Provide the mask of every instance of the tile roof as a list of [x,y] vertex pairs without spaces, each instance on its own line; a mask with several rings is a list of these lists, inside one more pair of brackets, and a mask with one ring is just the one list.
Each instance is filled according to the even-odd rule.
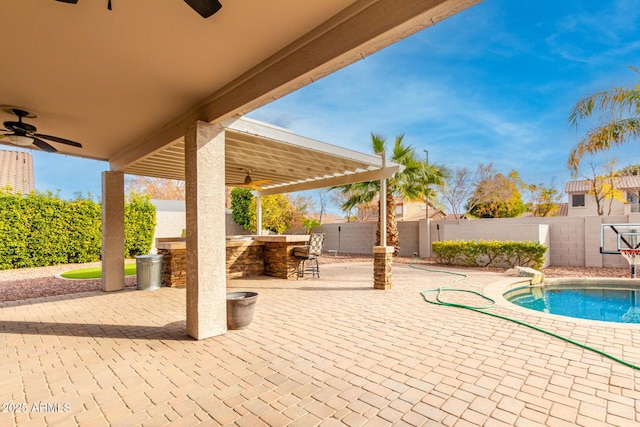
[[[640,190],[640,176],[634,176],[623,176],[614,178],[614,184],[617,189],[623,190],[627,190],[631,189]],[[567,182],[565,189],[565,193],[570,193],[585,192],[589,191],[590,187],[589,180],[576,180]]]
[[31,153],[4,150],[0,150],[0,188],[10,187],[13,192],[20,194],[27,194],[35,190],[32,154]]

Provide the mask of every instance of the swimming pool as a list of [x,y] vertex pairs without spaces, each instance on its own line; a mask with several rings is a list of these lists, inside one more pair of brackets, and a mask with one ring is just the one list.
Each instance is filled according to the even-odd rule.
[[640,323],[640,281],[628,279],[549,279],[546,284],[531,286],[520,286],[509,289],[503,295],[507,300],[516,305],[537,311],[584,319],[623,323]]

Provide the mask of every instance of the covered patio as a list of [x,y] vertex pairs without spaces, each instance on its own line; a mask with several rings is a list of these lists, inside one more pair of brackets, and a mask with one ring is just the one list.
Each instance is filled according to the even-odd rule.
[[[233,331],[212,340],[193,341],[185,333],[186,290],[166,287],[156,291],[97,292],[0,303],[0,386],[7,404],[28,405],[28,412],[0,412],[1,425],[177,425],[326,426],[401,425],[488,426],[539,425],[617,426],[639,425],[638,371],[528,328],[474,312],[431,305],[423,301],[419,291],[451,283],[451,275],[414,270],[405,265],[395,265],[395,288],[379,293],[370,287],[371,263],[324,264],[322,278],[295,282],[271,278],[229,281],[230,290],[258,291],[257,313],[248,329]],[[530,311],[500,302],[494,312],[510,316],[602,349],[637,364],[640,359],[635,341],[639,325],[616,325],[575,320]],[[517,279],[480,271],[464,271],[470,278],[457,286],[492,293]]]
[[[4,6],[0,22],[5,56],[12,58],[12,66],[0,68],[0,114],[3,121],[17,121],[12,112],[25,111],[26,132],[0,137],[0,143],[43,147],[33,128],[41,135],[54,135],[51,146],[61,154],[106,160],[110,170],[103,173],[103,291],[123,290],[124,226],[124,173],[186,180],[187,193],[187,332],[200,340],[226,332],[225,310],[224,233],[224,182],[240,182],[251,169],[253,179],[271,179],[274,186],[298,184],[297,190],[318,184],[312,180],[336,178],[330,160],[309,147],[292,167],[278,167],[262,171],[260,166],[273,159],[273,147],[254,140],[236,141],[230,120],[249,127],[240,117],[245,114],[477,3],[478,0],[397,1],[393,0],[333,0],[314,3],[282,0],[255,7],[251,3],[223,2],[223,8],[205,19],[182,0],[159,5],[151,0],[115,3],[107,8],[103,2],[70,2],[49,0],[41,2],[11,2]],[[245,160],[253,154],[266,161],[256,165]],[[336,165],[344,177],[354,170]],[[61,142],[60,138],[81,143],[72,145]],[[282,187],[265,190],[281,193]],[[312,170],[315,164],[326,170]],[[359,171],[371,171],[371,164]]]

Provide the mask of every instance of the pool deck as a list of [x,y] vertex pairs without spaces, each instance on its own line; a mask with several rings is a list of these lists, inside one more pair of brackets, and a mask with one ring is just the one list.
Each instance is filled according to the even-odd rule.
[[[384,291],[372,289],[372,263],[321,265],[321,279],[286,280],[269,277],[230,280],[228,289],[259,292],[256,315],[249,328],[198,342],[185,336],[185,289],[165,288],[153,291],[96,292],[0,303],[0,409],[25,412],[0,412],[0,425],[75,425],[160,426],[164,425],[313,426],[421,426],[625,426],[640,425],[640,371],[527,327],[472,311],[427,304],[419,291],[449,284],[454,277],[438,272],[425,272],[394,264],[394,289]],[[623,325],[564,318],[511,306],[499,296],[501,289],[517,280],[494,273],[463,271],[470,276],[455,287],[485,291],[499,300],[493,312],[524,321],[608,352],[631,363],[640,364],[640,325]],[[474,304],[472,295],[450,294],[452,301]]]

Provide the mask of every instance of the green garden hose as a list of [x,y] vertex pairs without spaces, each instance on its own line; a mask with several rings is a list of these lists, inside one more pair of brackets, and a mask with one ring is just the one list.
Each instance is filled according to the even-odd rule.
[[[603,351],[594,348],[587,345],[519,320],[494,313],[485,310],[489,309],[495,306],[495,300],[479,292],[465,289],[451,289],[455,284],[468,278],[466,274],[442,270],[423,268],[416,266],[416,260],[408,265],[412,268],[428,272],[440,273],[458,276],[458,278],[446,285],[441,287],[424,290],[421,294],[425,301],[431,304],[444,306],[461,308],[473,311],[518,324],[559,339],[579,347],[593,352],[626,366],[636,370],[640,370],[640,366],[628,362]],[[477,296],[488,302],[488,305],[478,306],[473,306],[443,301],[440,297],[447,292],[460,292],[469,293]],[[435,300],[429,299],[426,295],[432,293],[436,294]]]

